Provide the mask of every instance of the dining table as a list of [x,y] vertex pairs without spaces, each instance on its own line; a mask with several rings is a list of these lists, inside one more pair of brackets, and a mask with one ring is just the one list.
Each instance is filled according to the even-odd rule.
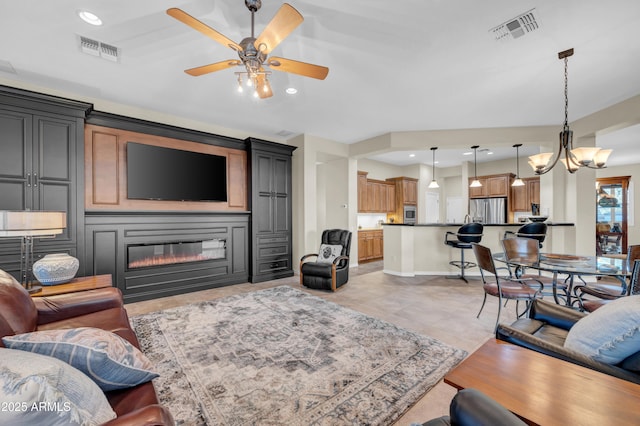
[[538,261],[532,262],[516,258],[512,258],[507,261],[504,253],[495,253],[493,256],[494,260],[519,268],[530,268],[552,274],[553,292],[554,299],[558,304],[557,283],[560,278],[568,285],[565,304],[572,307],[574,302],[573,297],[575,279],[583,281],[582,277],[591,276],[602,277],[606,276],[616,278],[621,283],[621,294],[628,294],[629,288],[627,281],[631,273],[625,257],[587,256],[557,253],[540,253]]

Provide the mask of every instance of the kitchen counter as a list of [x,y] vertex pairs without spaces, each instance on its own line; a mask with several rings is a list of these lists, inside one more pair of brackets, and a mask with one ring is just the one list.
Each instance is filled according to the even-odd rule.
[[[457,275],[460,271],[455,267],[449,265],[449,261],[460,260],[460,251],[444,244],[447,230],[455,233],[462,224],[444,224],[440,223],[424,224],[390,224],[383,224],[384,256],[384,273],[401,276],[432,275]],[[575,240],[575,227],[572,223],[550,222],[542,251],[558,253],[576,253]],[[501,241],[506,231],[513,231],[524,224],[520,223],[508,223],[506,224],[490,224],[484,225],[483,236],[480,244],[488,247],[495,253],[502,251]],[[466,259],[473,262],[475,258],[471,250],[466,250],[465,255]],[[477,267],[464,272],[471,276],[480,275]]]
[[[464,223],[431,223],[409,224],[385,223],[384,226],[403,226],[426,227],[461,227]],[[522,223],[514,223],[492,224],[484,224],[484,227],[499,227],[504,226],[515,227],[519,227],[531,222],[526,222]],[[574,223],[564,222],[543,222],[550,226],[574,226]]]

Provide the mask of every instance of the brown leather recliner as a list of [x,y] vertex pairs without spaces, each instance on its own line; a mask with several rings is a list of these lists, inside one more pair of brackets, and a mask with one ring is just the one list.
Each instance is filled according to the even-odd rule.
[[[47,297],[31,298],[26,290],[10,275],[0,269],[0,337],[42,330],[63,329],[82,327],[93,327],[111,331],[122,337],[138,348],[140,347],[135,333],[130,326],[120,290],[112,287]],[[104,424],[109,426],[124,425],[173,425],[174,421],[171,414],[164,406],[160,405],[152,381],[134,387],[105,393],[110,404],[118,417]]]

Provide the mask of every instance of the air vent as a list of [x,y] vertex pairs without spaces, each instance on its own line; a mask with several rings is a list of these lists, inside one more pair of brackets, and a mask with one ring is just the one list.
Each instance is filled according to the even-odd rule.
[[294,135],[295,133],[290,131],[284,130],[282,130],[276,133],[277,136],[285,137],[288,137]]
[[100,57],[107,60],[114,62],[118,62],[119,58],[119,53],[120,51],[117,47],[95,40],[83,36],[79,36],[80,50],[84,53],[94,56]]
[[519,38],[535,30],[539,29],[539,21],[536,17],[536,13],[535,9],[532,9],[495,27],[489,31],[497,41],[502,41]]

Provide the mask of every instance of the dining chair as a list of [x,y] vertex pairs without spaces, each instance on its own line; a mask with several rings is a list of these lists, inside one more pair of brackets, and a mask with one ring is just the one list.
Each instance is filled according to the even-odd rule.
[[[618,298],[629,294],[633,291],[631,282],[627,285],[622,282],[618,283],[606,282],[602,280],[594,283],[588,283],[574,287],[574,293],[580,309],[586,311],[590,312],[602,306],[601,300],[614,300]],[[630,245],[627,250],[626,266],[628,271],[631,271],[635,264],[635,260],[640,260],[640,245]],[[595,297],[595,300],[588,297],[590,296]]]
[[528,312],[532,301],[540,297],[540,290],[530,287],[527,283],[529,280],[510,278],[502,278],[498,275],[490,248],[476,243],[472,243],[472,247],[480,271],[483,284],[484,296],[481,308],[477,315],[479,317],[486,303],[487,294],[499,298],[497,319],[494,330],[496,330],[499,323],[503,301],[509,300],[524,301],[527,303],[524,313],[518,314],[518,302],[516,305],[516,313],[519,318]]
[[[522,279],[531,281],[531,285],[539,284],[541,294],[553,296],[555,302],[560,303],[560,298],[564,298],[564,303],[566,303],[569,287],[565,281],[559,281],[556,279],[555,288],[553,277],[542,275],[540,271],[536,274],[526,274],[526,267],[513,265],[514,263],[535,264],[540,261],[540,244],[536,238],[506,238],[501,241],[510,278]],[[545,291],[545,287],[552,290],[550,291]],[[557,295],[559,290],[562,294],[561,296]]]
[[[624,294],[613,295],[609,293],[603,292],[599,293],[590,288],[586,289],[585,290],[578,299],[580,305],[580,309],[587,312],[592,312],[612,301],[628,295],[640,295],[640,259],[633,261],[632,271],[629,285],[629,289],[628,293]],[[586,294],[596,297],[598,299],[590,299],[582,298]]]

